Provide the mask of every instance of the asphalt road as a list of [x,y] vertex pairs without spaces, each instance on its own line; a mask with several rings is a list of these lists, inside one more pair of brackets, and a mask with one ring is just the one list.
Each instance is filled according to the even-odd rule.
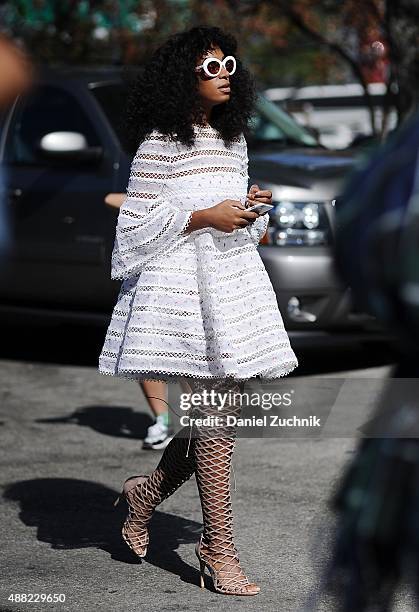
[[[295,385],[313,385],[319,390],[333,387],[333,378],[344,379],[345,385],[339,387],[341,401],[334,402],[323,436],[239,438],[234,459],[236,490],[233,494],[236,540],[244,569],[262,588],[260,595],[248,598],[230,597],[199,589],[198,566],[193,547],[202,527],[199,501],[194,478],[157,509],[150,530],[151,544],[148,559],[140,563],[120,538],[120,527],[126,514],[122,503],[117,510],[112,504],[126,476],[153,470],[161,453],[141,450],[141,439],[151,419],[140,389],[136,382],[99,375],[95,364],[103,331],[32,329],[22,331],[2,330],[0,423],[2,484],[0,610],[124,611],[229,610],[254,610],[297,611],[319,582],[319,573],[327,557],[332,518],[326,505],[343,466],[351,457],[357,441],[351,433],[361,423],[350,416],[367,417],[366,390],[377,390],[390,370],[391,360],[380,350],[367,352],[360,348],[300,354],[302,376],[288,377]],[[13,593],[65,594],[65,603],[14,603],[7,598]],[[319,610],[333,610],[327,602]],[[349,411],[344,388],[350,395]],[[406,600],[399,610],[408,611]]]

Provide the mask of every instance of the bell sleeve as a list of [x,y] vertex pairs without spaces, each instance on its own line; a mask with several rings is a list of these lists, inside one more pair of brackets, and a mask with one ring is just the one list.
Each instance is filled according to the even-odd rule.
[[[254,243],[258,245],[261,239],[266,232],[269,222],[269,217],[268,213],[265,213],[246,226],[246,229],[249,233]],[[247,143],[242,132],[241,137],[242,158],[241,165],[241,173],[246,182],[246,194],[248,191],[249,184],[248,163]]]
[[168,254],[188,239],[189,235],[185,233],[193,211],[181,210],[173,204],[167,194],[167,188],[170,177],[173,154],[169,142],[160,133],[153,131],[139,146],[132,162],[126,195],[119,211],[111,260],[111,279],[125,279],[140,273],[144,265],[163,253]]

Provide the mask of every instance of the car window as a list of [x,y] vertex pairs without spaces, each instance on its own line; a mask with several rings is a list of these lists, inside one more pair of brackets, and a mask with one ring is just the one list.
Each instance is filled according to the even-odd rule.
[[[256,106],[256,113],[252,118],[251,125],[252,137],[250,145],[255,146],[268,145],[272,146],[279,145],[310,146],[314,147],[319,145],[317,139],[302,126],[297,123],[288,113],[282,110],[263,96],[259,95]],[[128,92],[124,84],[110,83],[98,85],[90,89],[104,112],[124,148],[125,149],[123,117]]]
[[257,113],[252,118],[252,138],[253,144],[283,144],[305,146],[318,146],[318,142],[314,136],[302,126],[297,123],[293,117],[263,96],[259,95],[257,99],[256,109]]
[[48,163],[38,148],[41,138],[46,134],[57,131],[73,131],[83,134],[89,146],[100,146],[100,140],[89,118],[76,98],[65,90],[52,86],[38,86],[18,101],[14,114],[6,145],[6,160],[10,163],[36,165]]

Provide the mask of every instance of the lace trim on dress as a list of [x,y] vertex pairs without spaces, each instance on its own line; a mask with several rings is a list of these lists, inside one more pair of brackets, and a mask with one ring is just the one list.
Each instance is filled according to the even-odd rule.
[[224,157],[228,157],[235,158],[241,161],[242,154],[234,151],[225,151],[221,149],[200,149],[184,153],[179,153],[174,155],[174,162],[182,160],[187,160],[201,157],[205,156],[209,156],[214,157],[218,155]]
[[191,222],[192,218],[193,211],[190,211],[189,214],[186,224],[183,229],[182,231],[182,235],[183,235],[188,239],[190,235],[190,232],[187,231]]
[[134,157],[134,160],[137,161],[142,159],[146,160],[150,160],[161,161],[170,163],[171,161],[171,156],[158,153],[145,153],[143,152],[139,153],[138,150]]
[[195,168],[191,170],[178,171],[171,174],[172,178],[177,178],[183,176],[194,174],[208,173],[219,172],[234,172],[232,173],[240,172],[239,169],[229,166],[205,166],[207,167]]
[[149,335],[168,336],[180,337],[181,338],[188,339],[193,338],[202,339],[206,338],[204,332],[199,333],[195,332],[177,331],[172,329],[158,328],[152,328],[133,326],[131,329],[132,333],[137,333]]
[[168,307],[155,304],[156,305],[144,306],[146,305],[136,306],[133,307],[133,311],[139,312],[144,311],[157,312],[155,311],[161,312],[167,314],[173,314],[177,316],[188,317],[194,316],[196,312],[185,310],[179,310],[175,308]]
[[[183,331],[177,331],[172,329],[158,328],[157,327],[149,328],[145,326],[140,327],[138,326],[132,326],[129,331],[133,334],[137,333],[154,336],[163,336],[178,337],[186,339],[196,338],[194,339],[205,339],[205,332],[200,332],[202,333]],[[276,323],[254,331],[246,335],[246,337],[236,340],[236,344],[241,344],[246,343],[255,338],[256,338],[265,333],[270,333],[275,329],[281,332],[284,332],[284,326]],[[117,337],[123,337],[123,333],[116,330],[110,330],[108,334]],[[286,341],[279,346],[284,347],[288,347],[288,342]]]
[[167,178],[165,174],[155,173],[150,173],[139,171],[132,171],[131,173],[131,177],[141,178],[158,179],[162,179],[162,180]]
[[[158,194],[143,193],[134,191],[127,190],[127,198],[132,199],[156,199],[159,197]],[[127,215],[138,218],[141,218],[143,215],[130,210],[125,210],[124,214]]]
[[167,135],[161,133],[156,129],[155,129],[145,137],[143,142],[146,141],[152,141],[154,140],[167,142],[169,140],[168,139]]
[[[176,272],[172,269],[164,266],[155,266],[150,264],[146,264],[148,265],[144,267],[144,270],[151,271],[172,272]],[[183,268],[177,272],[179,275],[192,276],[196,276],[196,270],[193,269]],[[186,242],[183,244],[187,244]]]
[[[215,135],[220,139],[221,139],[221,135],[219,131],[215,128],[209,124],[207,126],[203,126],[196,124],[193,125],[195,131],[205,136],[208,134],[211,135]],[[243,134],[241,132],[241,134],[235,137],[233,137],[232,142],[240,142],[242,138]]]
[[[216,376],[202,372],[197,373],[190,370],[172,370],[170,371],[158,369],[149,370],[141,369],[136,370],[124,369],[118,371],[118,376],[139,381],[163,381],[169,383],[185,377],[210,379],[216,381],[223,381],[227,379],[249,380],[254,378],[258,378],[268,380],[273,380],[284,377],[290,373],[299,365],[295,360],[291,360],[281,365],[282,371],[278,367],[263,370],[255,374],[245,376],[241,376],[237,374],[220,376]],[[102,370],[98,372],[103,375],[112,375],[112,373]]]
[[168,285],[142,285],[136,289],[137,291],[144,292],[153,292],[153,291],[169,293],[178,293],[186,295],[199,295],[199,292],[197,290],[193,290],[177,287],[172,287]]
[[[139,354],[142,356],[149,356],[153,358],[163,357],[166,358],[175,358],[184,362],[192,364],[203,364],[221,360],[234,359],[234,355],[230,353],[224,352],[220,354],[211,355],[207,354],[193,354],[182,351],[160,351],[153,349],[143,348],[124,348],[124,355],[132,355]],[[266,347],[258,351],[251,352],[236,360],[238,366],[246,365],[248,362],[252,362],[261,357],[266,357],[271,353],[275,353],[280,348],[289,348],[289,343],[288,338],[282,343],[274,343],[266,349]],[[104,349],[101,354],[105,357],[117,357],[116,353],[112,351]]]

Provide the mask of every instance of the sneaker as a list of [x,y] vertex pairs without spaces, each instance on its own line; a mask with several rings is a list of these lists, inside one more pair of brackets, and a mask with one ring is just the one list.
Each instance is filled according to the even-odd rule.
[[143,449],[147,449],[160,450],[165,448],[169,443],[173,437],[173,435],[170,431],[168,426],[164,422],[162,416],[158,416],[155,423],[149,427],[147,431],[147,435],[143,442]]

